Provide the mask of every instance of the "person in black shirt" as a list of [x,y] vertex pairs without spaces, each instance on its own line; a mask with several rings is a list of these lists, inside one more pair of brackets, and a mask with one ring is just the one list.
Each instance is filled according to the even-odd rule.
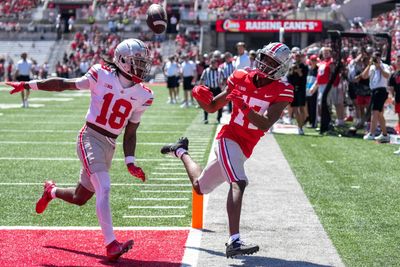
[[288,81],[294,88],[294,99],[290,106],[294,109],[292,114],[295,116],[298,126],[298,130],[300,135],[304,135],[304,132],[302,128],[305,122],[306,117],[306,84],[307,78],[308,68],[302,61],[301,53],[299,52],[294,54],[294,61],[290,69],[289,68],[289,73],[287,77]]

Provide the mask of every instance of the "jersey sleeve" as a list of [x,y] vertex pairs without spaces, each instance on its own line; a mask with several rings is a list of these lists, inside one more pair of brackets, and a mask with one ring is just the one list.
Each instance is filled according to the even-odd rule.
[[96,64],[91,67],[85,75],[88,79],[90,83],[91,86],[93,86],[97,83],[98,79],[98,74],[101,68],[101,66],[100,64]]
[[148,88],[144,86],[143,85],[143,90],[144,88],[145,92],[142,103],[135,109],[134,110],[129,120],[130,122],[135,123],[139,123],[143,114],[152,104],[154,99],[154,95],[153,91]]
[[278,93],[276,98],[274,102],[289,102],[289,103],[293,102],[294,96],[294,89],[292,85],[288,83],[283,81],[279,81],[277,84],[278,88],[277,88]]
[[75,82],[76,87],[80,90],[89,90],[90,88],[90,83],[89,78],[85,75],[81,77],[76,79]]

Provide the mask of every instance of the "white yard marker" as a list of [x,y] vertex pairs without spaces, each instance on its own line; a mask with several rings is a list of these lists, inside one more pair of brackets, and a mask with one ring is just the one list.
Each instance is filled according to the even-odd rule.
[[191,194],[192,192],[192,190],[140,190],[141,193],[187,193]]
[[154,219],[155,218],[159,219],[164,218],[183,218],[187,216],[185,215],[132,215],[134,216],[128,215],[124,215],[123,218],[150,218]]
[[187,206],[128,206],[129,209],[186,209],[189,207]]
[[167,172],[169,173],[163,172],[152,172],[152,174],[157,175],[187,175],[187,173],[185,172],[179,172],[171,173]]
[[188,201],[191,199],[189,198],[132,198],[132,200],[137,201]]

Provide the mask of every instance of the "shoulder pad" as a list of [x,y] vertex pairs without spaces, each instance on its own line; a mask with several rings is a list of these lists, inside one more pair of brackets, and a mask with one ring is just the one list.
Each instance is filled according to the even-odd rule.
[[245,69],[237,69],[239,70],[235,70],[232,74],[232,75],[237,81],[244,80],[247,75],[248,75],[248,71]]

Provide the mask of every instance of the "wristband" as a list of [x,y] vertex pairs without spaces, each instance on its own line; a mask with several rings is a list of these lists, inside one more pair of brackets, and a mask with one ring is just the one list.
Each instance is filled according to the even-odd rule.
[[33,80],[28,82],[29,87],[33,90],[39,90],[38,86],[37,85],[37,80]]
[[133,156],[128,156],[126,157],[125,158],[125,163],[126,165],[130,163],[134,163],[135,161],[135,157]]

